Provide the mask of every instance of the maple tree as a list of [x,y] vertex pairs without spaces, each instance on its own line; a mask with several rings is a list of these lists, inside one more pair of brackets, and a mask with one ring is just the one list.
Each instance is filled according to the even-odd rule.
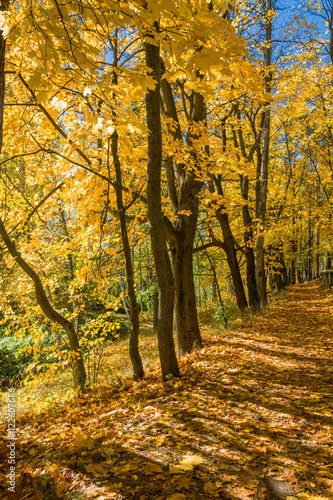
[[[261,307],[267,302],[266,287],[281,289],[289,282],[320,275],[320,254],[329,250],[329,214],[331,210],[331,130],[330,121],[331,91],[331,64],[324,65],[319,50],[321,42],[330,54],[331,39],[322,41],[316,46],[311,39],[299,55],[286,56],[280,65],[271,63],[272,36],[278,16],[276,6],[268,2],[257,2],[255,6],[240,1],[229,7],[225,2],[164,3],[118,2],[94,5],[74,1],[69,5],[56,1],[47,3],[21,2],[16,9],[3,3],[7,58],[5,67],[5,39],[2,35],[2,92],[2,108],[5,112],[4,130],[1,235],[8,252],[2,263],[9,277],[15,259],[35,283],[39,302],[47,317],[68,331],[72,352],[80,352],[80,334],[102,321],[123,299],[131,321],[130,352],[136,381],[144,376],[139,349],[138,273],[135,268],[137,255],[146,243],[149,228],[159,293],[158,334],[163,378],[179,375],[173,341],[173,316],[174,312],[179,355],[189,353],[202,342],[197,312],[197,297],[203,285],[194,282],[195,252],[199,266],[208,265],[222,307],[220,276],[227,276],[229,268],[238,307],[242,310]],[[31,304],[30,283],[15,272],[12,283],[22,280],[21,295]],[[100,320],[92,317],[88,306],[91,294],[102,303]],[[210,252],[224,251],[223,269],[217,270]],[[85,374],[80,353],[77,380],[84,386]],[[328,3],[315,8],[330,23]],[[310,72],[300,66],[315,61]],[[6,304],[12,300],[13,284]],[[140,274],[141,306],[143,280]],[[253,26],[261,33],[257,40]],[[115,283],[120,278],[120,291]]]
[[[39,40],[41,49],[41,60],[45,59],[46,55],[43,44],[46,40],[46,47],[50,52],[49,56],[53,62],[48,63],[48,74],[43,67],[34,68],[31,75],[31,69],[25,67],[21,57],[20,70],[13,85],[24,86],[28,94],[42,114],[42,124],[47,127],[52,137],[57,137],[65,141],[59,149],[46,145],[47,141],[44,128],[40,137],[34,132],[29,132],[32,139],[38,146],[40,151],[51,154],[55,154],[88,172],[96,175],[102,180],[110,183],[110,176],[102,173],[100,169],[108,167],[102,159],[103,153],[103,131],[102,122],[106,119],[108,102],[104,99],[108,92],[111,98],[114,93],[114,89],[107,91],[105,85],[111,80],[107,78],[110,68],[106,56],[92,48],[90,33],[82,37],[84,42],[80,49],[83,54],[89,49],[89,56],[85,62],[73,48],[68,53],[65,40],[68,39],[67,26],[63,18],[66,13],[66,8],[62,15],[60,6],[56,3],[57,11],[57,22],[50,23],[50,10],[40,11],[32,18],[33,6],[29,6],[28,13],[31,19],[33,27],[29,34]],[[185,198],[180,200],[180,208],[190,208],[191,217],[186,210],[176,210],[178,220],[181,224],[177,230],[172,232],[172,241],[186,241],[186,252],[180,251],[182,245],[176,244],[177,250],[174,259],[174,266],[176,298],[176,320],[180,353],[189,352],[192,348],[194,341],[201,342],[196,315],[192,265],[192,248],[196,225],[198,198],[195,192],[199,192],[203,182],[195,180],[202,156],[197,147],[194,147],[194,139],[198,142],[197,131],[193,124],[204,120],[205,111],[203,98],[198,90],[193,89],[191,98],[195,104],[191,111],[190,128],[194,130],[188,134],[188,142],[192,150],[191,154],[197,164],[190,174],[179,162],[175,164],[178,169],[183,168],[184,183],[181,192]],[[89,98],[91,91],[89,87],[85,87],[83,93],[79,89],[82,85],[82,78],[87,77],[85,65],[89,68],[91,80],[93,64],[89,59],[91,55],[96,56],[96,64],[104,68],[103,78],[97,78],[104,94],[98,97],[98,89],[94,89],[95,100]],[[78,142],[70,137],[66,129],[71,131],[70,135],[73,136],[75,128],[82,127],[80,116],[82,112],[82,96],[87,107],[86,119],[92,119],[95,141],[90,146],[91,152],[84,147],[85,137],[78,131]],[[212,47],[213,62],[209,62],[211,55],[209,51],[203,51],[201,46],[199,60],[195,50],[187,65],[190,69],[190,74],[196,77],[200,90],[202,78],[198,78],[200,70],[200,64],[205,68],[208,62],[209,66],[216,60],[216,48]],[[51,105],[62,110],[61,115],[67,126],[62,126],[47,108],[46,104],[50,102],[52,96]],[[50,76],[56,61],[62,61],[61,71],[54,76]],[[17,25],[13,29],[15,43],[22,36]],[[70,80],[64,86],[61,82],[61,72],[64,72],[67,78],[72,73]],[[51,29],[50,38],[45,39],[44,25]],[[167,88],[170,96],[171,89],[164,74],[164,81],[162,88]],[[217,24],[216,31],[221,25],[218,16],[213,12],[213,19]],[[191,40],[187,38],[184,48],[189,47],[196,50]],[[191,28],[201,34],[203,25],[199,23],[197,27]],[[198,69],[194,73],[191,66],[195,60]],[[111,108],[111,124],[113,111],[118,105],[114,102]],[[187,206],[193,197],[193,207]],[[89,24],[89,15],[96,15],[88,11],[87,20]],[[61,32],[65,36],[58,43]],[[61,152],[61,148],[69,152],[65,155]],[[191,233],[183,235],[184,228]],[[141,12],[142,18],[141,22],[147,22]],[[190,226],[187,220],[189,216],[192,221]],[[83,17],[82,24],[82,34],[85,21]],[[160,300],[161,307],[165,307],[164,302]],[[75,19],[75,25],[82,23]],[[169,321],[173,314],[167,314]],[[171,322],[168,329],[171,336]],[[186,85],[194,87],[190,81]],[[130,11],[125,14],[131,18]],[[209,8],[207,15],[213,10]],[[44,89],[40,84],[44,81]],[[133,308],[134,300],[131,292]],[[11,65],[16,66],[12,59]],[[98,32],[95,36],[100,39]],[[148,22],[152,21],[148,15]],[[115,151],[115,142],[112,147]],[[214,35],[212,30],[210,38]],[[168,299],[166,303],[173,302]],[[166,107],[167,100],[163,103]],[[67,105],[65,98],[69,100]],[[25,24],[30,25],[30,21]],[[170,235],[170,225],[168,225]],[[190,326],[192,321],[194,326]]]

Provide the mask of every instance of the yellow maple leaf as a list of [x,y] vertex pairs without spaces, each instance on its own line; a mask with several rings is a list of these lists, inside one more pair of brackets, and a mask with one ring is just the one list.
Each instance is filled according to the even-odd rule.
[[201,456],[197,455],[186,455],[182,461],[178,464],[173,466],[169,466],[169,473],[172,474],[182,473],[193,470],[193,467],[203,462],[204,460]]

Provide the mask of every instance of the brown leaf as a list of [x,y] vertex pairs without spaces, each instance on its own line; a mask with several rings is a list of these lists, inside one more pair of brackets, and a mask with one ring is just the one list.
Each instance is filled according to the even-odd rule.
[[86,471],[91,473],[95,476],[103,476],[108,474],[108,470],[101,464],[90,464],[86,466]]
[[163,473],[163,471],[162,467],[157,464],[153,464],[149,463],[145,465],[143,471],[144,474],[148,474]]
[[58,481],[55,485],[55,492],[57,496],[61,496],[64,492],[66,492],[70,485],[65,481]]
[[214,495],[216,493],[217,489],[217,488],[215,484],[211,482],[208,482],[204,484],[204,491],[209,495]]

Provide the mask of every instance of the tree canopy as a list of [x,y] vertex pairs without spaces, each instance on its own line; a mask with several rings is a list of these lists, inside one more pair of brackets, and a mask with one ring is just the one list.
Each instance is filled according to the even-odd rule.
[[140,312],[153,299],[163,380],[179,374],[172,329],[174,315],[178,355],[186,355],[203,342],[196,308],[203,296],[218,300],[223,310],[222,289],[232,290],[240,311],[259,309],[267,304],[267,295],[273,289],[319,276],[331,251],[332,174],[332,5],[324,0],[294,12],[291,5],[269,0],[224,2],[217,0],[205,1],[57,2],[58,0],[2,2],[1,25],[1,218],[0,222],[2,303],[1,325],[23,337],[29,329],[35,339],[41,339],[47,327],[60,351],[66,346],[66,362],[73,363],[75,384],[84,387],[87,375],[82,353],[86,335],[112,331],[111,319],[122,304],[131,322],[130,353],[136,381],[144,375],[139,349]]

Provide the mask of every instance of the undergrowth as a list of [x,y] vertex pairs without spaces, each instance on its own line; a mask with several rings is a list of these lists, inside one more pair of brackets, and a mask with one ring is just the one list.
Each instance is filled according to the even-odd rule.
[[[47,370],[42,373],[36,374],[28,381],[17,383],[17,413],[22,414],[32,412],[37,414],[42,411],[49,410],[55,411],[70,400],[74,395],[72,372],[69,368],[64,367],[51,375]],[[128,335],[123,334],[120,338],[104,343],[101,354],[102,358],[96,379],[88,384],[88,388],[92,389],[101,386],[118,386],[123,383],[125,379],[132,379],[132,368],[128,348]],[[207,304],[203,307],[198,309],[198,314],[202,338],[210,337],[212,334],[231,339],[233,330],[245,325],[252,319],[254,314],[251,310],[241,313],[238,309],[234,299],[227,297],[224,301],[224,307],[215,308],[213,304]],[[141,315],[140,342],[140,352],[143,362],[145,373],[147,374],[158,365],[159,358],[156,333],[153,329],[150,319],[147,314]],[[0,415],[1,415],[6,397],[6,392],[1,392]],[[11,382],[8,378],[2,389],[6,391]],[[174,340],[176,346],[176,338]]]

